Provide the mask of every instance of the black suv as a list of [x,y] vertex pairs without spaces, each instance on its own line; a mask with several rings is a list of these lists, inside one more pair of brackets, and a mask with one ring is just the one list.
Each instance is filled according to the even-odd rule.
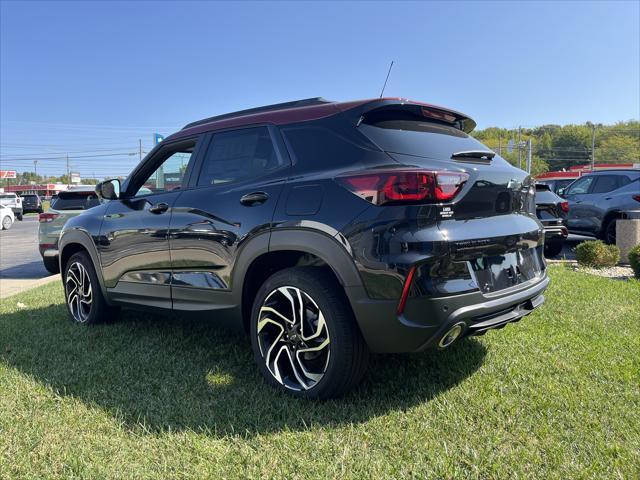
[[43,208],[41,198],[36,194],[25,194],[21,195],[23,200],[23,213],[31,213],[33,212],[38,213],[43,213]]
[[403,99],[380,99],[339,103],[316,98],[237,112],[191,123],[156,146],[121,185],[117,179],[97,185],[97,193],[109,201],[69,220],[61,233],[59,255],[69,312],[76,322],[86,324],[112,319],[119,306],[202,313],[218,324],[231,322],[249,333],[257,362],[268,382],[294,395],[310,398],[338,397],[362,379],[370,352],[413,352],[433,347],[445,348],[464,336],[478,335],[520,319],[542,303],[548,279],[542,254],[544,233],[535,213],[535,186],[530,178],[468,135],[476,123],[465,115],[443,108]]

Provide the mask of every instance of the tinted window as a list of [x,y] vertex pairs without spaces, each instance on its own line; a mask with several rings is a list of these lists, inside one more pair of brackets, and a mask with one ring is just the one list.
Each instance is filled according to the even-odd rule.
[[[306,169],[327,169],[345,166],[352,166],[356,169],[358,164],[377,162],[373,153],[377,151],[374,146],[365,138],[358,134],[356,130],[349,124],[345,125],[340,119],[331,118],[318,122],[283,127],[282,132],[284,136],[289,150],[296,162],[304,164]],[[383,162],[390,163],[389,158],[380,152]]]
[[575,181],[568,189],[566,193],[569,194],[583,194],[587,193],[595,177],[584,177]]
[[617,176],[611,175],[598,176],[594,187],[590,193],[606,193],[616,189],[620,186],[620,184]]
[[564,188],[565,188],[569,185],[575,180],[571,179],[569,180],[557,180],[555,183],[554,189],[553,190],[557,193],[559,189]]
[[489,151],[490,149],[477,140],[456,128],[431,122],[406,120],[381,120],[372,124],[362,123],[359,128],[361,132],[382,149],[389,152],[441,159],[449,159],[455,152],[470,151]]
[[282,166],[276,153],[267,127],[257,127],[215,134],[210,142],[197,183],[198,186],[207,186],[233,183],[262,176],[267,172],[275,170]]
[[100,204],[100,200],[94,192],[76,192],[70,193],[63,194],[54,199],[51,200],[51,208],[58,210],[85,210],[91,208]]

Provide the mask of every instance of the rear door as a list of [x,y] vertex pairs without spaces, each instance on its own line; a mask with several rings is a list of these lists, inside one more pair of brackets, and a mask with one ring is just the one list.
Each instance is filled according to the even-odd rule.
[[172,292],[175,309],[196,309],[223,308],[230,300],[231,275],[239,249],[253,236],[270,232],[273,215],[282,188],[287,179],[290,163],[270,126],[256,126],[210,134],[206,141],[207,146],[195,167],[189,186],[177,200],[173,208],[170,242],[173,273]]
[[115,300],[171,309],[171,260],[168,235],[171,217],[175,203],[185,185],[198,149],[198,138],[191,138],[162,146],[132,174],[125,186],[122,199],[111,201],[108,206],[101,229],[99,249],[105,282]]
[[596,176],[584,176],[572,183],[565,192],[564,196],[569,203],[569,212],[567,218],[567,224],[570,231],[581,233],[588,233],[592,231],[593,221],[589,218],[592,214],[588,195],[593,186]]

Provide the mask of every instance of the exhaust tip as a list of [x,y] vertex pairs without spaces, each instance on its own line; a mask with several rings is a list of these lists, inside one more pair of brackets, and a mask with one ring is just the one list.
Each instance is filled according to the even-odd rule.
[[443,335],[438,344],[439,347],[444,349],[448,347],[459,338],[462,334],[466,326],[464,322],[460,322],[456,324]]

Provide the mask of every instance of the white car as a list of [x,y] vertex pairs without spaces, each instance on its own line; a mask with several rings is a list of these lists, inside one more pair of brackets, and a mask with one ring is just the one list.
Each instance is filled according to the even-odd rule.
[[7,207],[3,205],[0,205],[0,221],[1,229],[7,230],[11,227],[15,220],[15,217],[12,209]]

